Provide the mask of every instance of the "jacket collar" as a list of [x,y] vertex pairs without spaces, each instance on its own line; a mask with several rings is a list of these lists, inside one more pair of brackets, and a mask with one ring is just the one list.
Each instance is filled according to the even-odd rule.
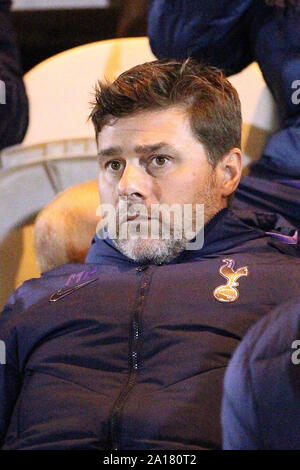
[[[284,235],[286,238],[281,241],[288,243],[297,243],[295,236],[295,228],[279,215],[275,214],[251,212],[245,211],[241,212],[235,211],[225,208],[218,212],[208,223],[204,228],[204,244],[202,248],[198,250],[186,250],[168,264],[175,264],[215,255],[238,246],[248,241],[259,238]],[[107,264],[138,264],[121,253],[115,246],[111,239],[107,238],[103,239],[95,236],[90,249],[86,258],[86,263]]]

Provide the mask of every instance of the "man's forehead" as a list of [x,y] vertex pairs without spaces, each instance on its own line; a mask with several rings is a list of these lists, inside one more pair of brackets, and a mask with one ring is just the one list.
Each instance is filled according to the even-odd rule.
[[180,108],[172,107],[164,110],[140,112],[132,115],[112,120],[103,127],[98,137],[98,148],[117,145],[118,142],[125,143],[126,139],[136,147],[140,146],[157,145],[162,142],[166,145],[175,145],[178,134],[185,130],[190,134],[190,127],[188,119],[184,111]]
[[[150,153],[158,151],[170,151],[175,150],[174,146],[166,142],[159,142],[151,144],[140,144],[134,146],[133,151],[137,154],[141,154]],[[104,146],[100,147],[98,152],[99,156],[104,157],[118,155],[122,154],[124,150],[123,146],[119,145],[112,145],[110,146]]]

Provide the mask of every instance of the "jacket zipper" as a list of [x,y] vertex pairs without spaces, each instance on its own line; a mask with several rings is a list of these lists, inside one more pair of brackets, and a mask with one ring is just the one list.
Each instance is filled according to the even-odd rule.
[[149,267],[149,265],[143,265],[136,268],[137,273],[142,273],[141,283],[139,289],[139,293],[137,305],[133,317],[130,327],[129,346],[129,377],[127,383],[119,395],[113,406],[111,418],[111,432],[112,450],[119,450],[120,444],[120,428],[122,411],[129,394],[135,383],[139,365],[139,359],[138,350],[140,339],[140,320],[143,309],[146,292],[149,286],[150,274],[145,272]]

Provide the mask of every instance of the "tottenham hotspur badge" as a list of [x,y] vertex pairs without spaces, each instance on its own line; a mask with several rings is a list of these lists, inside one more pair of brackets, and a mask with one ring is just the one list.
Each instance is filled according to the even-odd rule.
[[244,276],[248,276],[248,267],[246,266],[240,268],[235,271],[234,269],[235,263],[232,259],[225,259],[222,261],[226,264],[222,266],[219,271],[222,276],[227,280],[227,284],[221,285],[216,288],[213,293],[217,301],[224,302],[233,302],[237,300],[239,296],[239,291],[235,288],[239,286],[239,284],[237,281],[240,277]]

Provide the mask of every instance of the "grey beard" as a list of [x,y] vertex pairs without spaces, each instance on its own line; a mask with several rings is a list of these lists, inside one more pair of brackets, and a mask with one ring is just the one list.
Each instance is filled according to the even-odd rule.
[[136,262],[143,263],[149,263],[159,265],[169,262],[176,258],[179,254],[185,250],[187,241],[186,239],[173,239],[147,240],[139,238],[141,239],[131,240],[113,239],[112,241],[119,250],[123,254]]
[[[184,234],[181,238],[174,238],[174,229],[171,228],[170,238],[151,239],[151,238],[146,239],[140,238],[132,239],[112,238],[113,242],[119,251],[129,258],[140,263],[149,263],[158,265],[170,262],[186,249],[186,245],[190,240],[186,238]],[[205,218],[204,225],[221,209],[218,206],[215,191],[215,183],[214,178],[212,175],[206,184],[206,188],[202,189],[200,193],[195,196],[195,202],[205,205]],[[194,220],[195,215],[193,215]]]

